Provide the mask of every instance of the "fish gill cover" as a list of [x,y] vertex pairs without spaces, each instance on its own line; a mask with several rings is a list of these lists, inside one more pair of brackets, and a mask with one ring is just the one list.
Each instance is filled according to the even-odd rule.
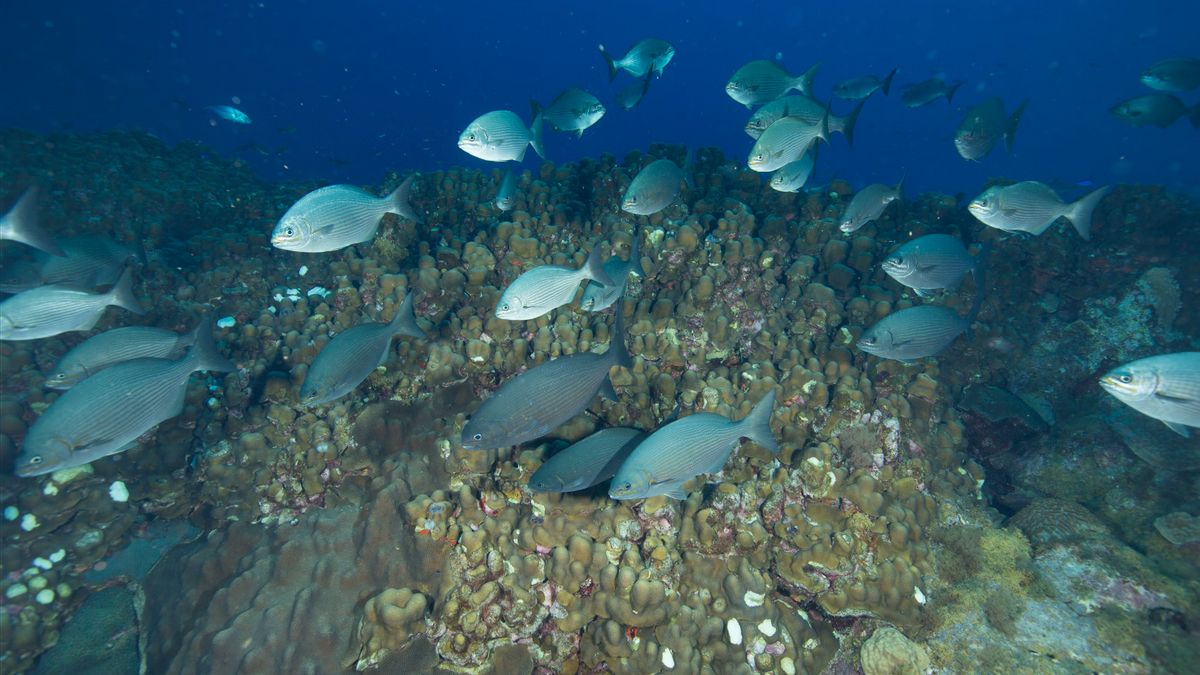
[[[907,4],[796,6],[675,3],[542,6],[246,3],[6,9],[6,104],[0,108],[0,643],[0,672],[146,668],[147,672],[821,672],[1188,672],[1198,653],[1200,558],[1200,223],[1196,202],[1200,70],[1192,30],[1200,10],[1180,4],[1112,6],[988,2],[933,11]],[[613,500],[613,474],[661,496]],[[595,433],[620,428],[639,444],[616,446]],[[543,299],[532,311],[502,312],[513,297]]]

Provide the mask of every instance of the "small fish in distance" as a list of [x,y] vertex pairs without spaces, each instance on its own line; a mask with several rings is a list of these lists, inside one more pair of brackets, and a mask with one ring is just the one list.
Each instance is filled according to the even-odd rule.
[[901,96],[901,101],[906,107],[915,108],[926,105],[944,96],[948,104],[952,101],[953,96],[964,82],[960,80],[948,84],[942,76],[937,76],[906,87]]
[[984,224],[1000,230],[1025,232],[1039,236],[1060,217],[1066,217],[1084,240],[1091,240],[1090,231],[1093,211],[1110,189],[1106,186],[1099,188],[1078,200],[1069,204],[1063,202],[1050,187],[1035,181],[1027,181],[1005,186],[993,186],[977,197],[968,206],[968,211]]
[[234,107],[226,105],[216,105],[205,108],[221,119],[235,123],[248,125],[252,123],[251,118],[244,112]]
[[1153,126],[1164,128],[1171,126],[1181,117],[1187,116],[1193,127],[1200,128],[1200,105],[1189,108],[1182,100],[1172,94],[1156,93],[1136,97],[1118,103],[1110,109],[1111,114],[1134,127]]
[[531,103],[535,118],[541,114],[545,122],[558,132],[575,132],[577,137],[581,137],[584,131],[592,126],[604,116],[606,110],[602,103],[593,95],[581,89],[572,87],[559,94],[550,105],[543,108],[535,101]]
[[789,91],[795,89],[806,95],[812,95],[812,83],[821,63],[815,64],[800,76],[793,76],[777,62],[768,60],[754,60],[738,68],[725,85],[725,91],[732,99],[750,108],[773,101],[783,96]]
[[1141,82],[1147,86],[1158,91],[1175,92],[1189,91],[1200,86],[1200,58],[1188,57],[1177,57],[1163,60],[1153,65],[1143,72],[1140,78]]
[[1005,114],[1003,102],[997,97],[990,97],[969,110],[955,133],[954,144],[961,157],[974,161],[980,160],[990,152],[1000,138],[1004,139],[1008,153],[1012,152],[1015,133],[1028,103],[1027,99],[1009,116]]
[[895,187],[882,184],[873,184],[866,187],[856,193],[846,208],[840,221],[839,228],[843,233],[851,233],[879,218],[891,203],[902,199],[903,178]]
[[515,202],[516,192],[516,178],[514,173],[510,169],[506,169],[493,203],[502,212],[506,212],[512,209]]
[[607,286],[614,284],[604,269],[600,257],[600,245],[596,244],[582,267],[577,269],[556,265],[542,265],[526,271],[514,280],[502,293],[495,312],[497,318],[514,321],[534,319],[571,302],[575,297],[580,281],[594,280]]
[[1200,428],[1200,352],[1182,352],[1139,359],[1114,369],[1100,379],[1100,386],[1118,400],[1143,414],[1163,422],[1168,428],[1186,438],[1191,436],[1190,428]]
[[646,76],[628,85],[622,89],[615,95],[614,99],[618,106],[627,111],[631,110],[637,106],[643,99],[649,88],[652,75],[648,74]]
[[891,83],[898,69],[894,68],[889,74],[881,79],[875,75],[871,75],[849,79],[840,83],[834,87],[833,93],[837,96],[846,100],[861,100],[867,98],[880,89],[885,95],[889,94]]
[[797,192],[802,189],[811,175],[814,167],[817,152],[816,147],[812,147],[801,158],[782,167],[773,173],[769,182],[772,189],[782,192]]
[[621,59],[613,59],[603,44],[599,45],[599,50],[605,60],[608,69],[609,81],[615,79],[618,70],[625,70],[638,79],[651,73],[660,78],[665,67],[672,59],[675,54],[673,46],[668,42],[654,38],[648,38],[637,42]]
[[335,251],[351,245],[372,240],[375,236],[382,218],[388,212],[413,220],[418,220],[408,201],[414,176],[410,176],[387,197],[376,197],[354,186],[336,185],[320,188],[305,195],[288,209],[272,231],[271,244],[279,249],[309,253]]
[[20,242],[55,256],[64,256],[64,252],[51,236],[39,226],[36,209],[36,188],[30,187],[24,192],[11,209],[0,218],[0,239]]
[[675,201],[680,192],[681,186],[686,180],[686,170],[680,167],[672,161],[664,158],[655,161],[644,167],[633,179],[623,195],[621,207],[623,211],[637,215],[651,215],[665,208]]
[[589,281],[585,289],[580,305],[584,311],[594,312],[606,309],[623,296],[625,287],[630,272],[642,277],[641,260],[639,246],[639,236],[635,233],[632,239],[632,243],[628,260],[624,261],[614,253],[604,264],[604,269],[614,283],[610,285],[604,285],[594,281]]
[[499,110],[486,113],[472,121],[460,135],[458,141],[458,147],[469,154],[483,160],[496,162],[511,161],[521,161],[524,157],[527,149],[531,146],[539,157],[545,158],[542,135],[543,119],[541,115],[535,115],[532,123],[528,129],[517,114],[508,110]]

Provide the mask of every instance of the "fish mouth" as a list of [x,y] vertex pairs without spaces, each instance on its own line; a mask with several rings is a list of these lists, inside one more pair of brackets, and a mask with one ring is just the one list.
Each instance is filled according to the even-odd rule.
[[1137,394],[1131,385],[1121,382],[1116,376],[1110,375],[1106,375],[1100,378],[1098,384],[1112,395],[1120,397],[1130,397]]

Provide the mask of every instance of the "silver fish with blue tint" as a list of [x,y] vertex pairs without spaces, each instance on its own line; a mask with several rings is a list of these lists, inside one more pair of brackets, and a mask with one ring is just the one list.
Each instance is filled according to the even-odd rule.
[[646,433],[638,429],[623,427],[615,427],[600,430],[556,453],[544,462],[529,479],[528,486],[533,491],[563,493],[583,490],[598,484],[612,477],[620,465],[645,437]]
[[586,287],[580,305],[584,311],[598,311],[606,309],[623,296],[629,273],[641,276],[642,272],[639,244],[639,236],[635,233],[633,237],[630,253],[626,262],[614,254],[604,263],[604,269],[614,283],[606,285],[590,280]]
[[381,220],[385,214],[392,213],[413,220],[418,218],[408,202],[414,176],[410,176],[386,197],[376,197],[356,187],[348,185],[336,185],[320,188],[305,195],[289,208],[274,228],[271,239],[272,245],[283,250],[306,252],[325,252],[339,250],[348,246],[369,241],[375,237]]
[[818,124],[811,124],[801,118],[788,116],[779,119],[770,125],[757,140],[751,150],[747,162],[749,168],[758,172],[772,172],[800,159],[813,148],[818,140],[829,141],[828,114]]
[[773,173],[769,182],[772,189],[782,192],[797,192],[803,189],[813,170],[817,153],[817,148],[813,147],[798,160],[785,165]]
[[969,314],[964,318],[951,309],[940,305],[920,305],[899,310],[885,317],[866,330],[857,342],[857,347],[863,351],[878,357],[909,362],[941,353],[961,334],[968,331],[981,306],[983,293],[981,288],[976,294],[975,301]]
[[935,290],[957,287],[968,272],[973,272],[977,288],[981,283],[981,277],[987,249],[986,243],[974,257],[968,253],[959,238],[944,234],[929,234],[910,241],[899,247],[883,261],[882,268],[889,276],[923,296]]
[[1016,231],[1040,235],[1061,217],[1068,220],[1084,240],[1089,240],[1093,211],[1109,190],[1107,186],[1099,188],[1071,204],[1064,203],[1050,187],[1035,181],[1026,181],[1006,186],[993,186],[972,201],[967,210],[979,220],[990,227],[1006,231]]
[[944,96],[947,102],[951,103],[954,95],[964,82],[962,80],[949,83],[940,75],[918,83],[907,86],[901,96],[901,100],[904,105],[911,108],[917,108],[928,104]]
[[471,122],[458,138],[458,147],[472,156],[488,161],[500,162],[507,161],[522,161],[527,150],[531,145],[539,157],[545,158],[542,135],[543,119],[540,114],[535,116],[531,125],[527,128],[517,114],[508,110],[499,110],[483,114]]
[[903,179],[894,187],[882,184],[873,184],[866,187],[856,193],[842,215],[838,228],[844,233],[851,233],[879,218],[891,203],[902,198]]
[[652,75],[648,74],[639,80],[628,85],[619,91],[614,97],[615,102],[624,110],[631,110],[637,106],[642,100],[648,91]]
[[108,305],[118,306],[138,314],[145,313],[132,292],[132,271],[127,269],[118,282],[107,293],[95,293],[65,285],[44,286],[22,292],[0,303],[0,340],[31,340],[58,335],[65,332],[90,330],[99,320]]
[[790,95],[765,104],[751,116],[744,128],[747,134],[757,140],[767,128],[776,121],[784,117],[794,117],[813,125],[819,125],[824,117],[828,115],[828,130],[830,134],[841,133],[845,136],[848,144],[852,146],[856,122],[866,102],[861,102],[849,113],[844,116],[835,115],[825,104],[807,95]]
[[665,67],[672,59],[675,53],[674,47],[666,41],[654,38],[648,38],[640,41],[630,48],[623,57],[615,60],[601,43],[598,47],[606,63],[610,81],[615,79],[618,70],[625,70],[635,77],[642,77],[652,73],[657,77],[661,77]]
[[493,203],[502,212],[506,212],[512,209],[515,202],[516,194],[516,176],[510,169],[506,169]]
[[885,95],[889,95],[890,85],[898,69],[893,68],[891,72],[882,79],[874,75],[870,75],[851,79],[842,82],[834,87],[833,93],[839,97],[848,100],[859,100],[867,98],[877,90],[881,90]]
[[588,92],[576,87],[571,87],[559,94],[551,104],[542,109],[536,101],[532,102],[535,118],[539,112],[547,123],[557,131],[576,133],[576,137],[581,137],[584,131],[595,124],[604,116],[606,109],[596,97]]
[[195,341],[204,324],[211,323],[211,317],[206,313],[192,331],[182,334],[169,330],[147,326],[133,326],[117,328],[92,336],[63,355],[51,370],[44,383],[46,387],[63,390],[69,389],[85,379],[113,365],[138,358],[160,358],[173,360],[182,356]]
[[800,76],[793,76],[777,62],[766,60],[754,60],[738,68],[725,85],[725,91],[731,98],[749,108],[773,101],[783,96],[789,91],[795,89],[806,95],[812,95],[812,83],[820,64],[815,64]]
[[1143,84],[1158,91],[1176,92],[1189,91],[1200,86],[1200,58],[1188,57],[1174,57],[1157,62],[1141,74],[1140,79]]
[[1101,387],[1118,400],[1143,414],[1162,422],[1172,430],[1184,437],[1191,437],[1190,428],[1200,428],[1200,352],[1182,352],[1143,358],[1115,368],[1100,379]]
[[232,106],[226,105],[207,106],[207,109],[218,117],[225,120],[239,124],[251,124],[252,120],[246,113]]
[[1012,152],[1016,131],[1029,100],[1023,101],[1011,115],[1006,115],[1003,102],[997,97],[990,97],[968,110],[954,137],[954,145],[962,158],[977,161],[986,156],[1002,137],[1005,141],[1007,152]]
[[637,174],[624,193],[621,207],[623,211],[637,215],[651,215],[667,207],[676,199],[686,178],[685,170],[666,158],[657,160],[646,166]]
[[605,285],[613,285],[600,260],[600,247],[597,243],[583,265],[577,269],[556,265],[538,266],[523,273],[508,286],[501,295],[495,313],[498,318],[508,320],[523,320],[534,319],[571,302],[574,298],[580,282],[586,280],[593,280]]

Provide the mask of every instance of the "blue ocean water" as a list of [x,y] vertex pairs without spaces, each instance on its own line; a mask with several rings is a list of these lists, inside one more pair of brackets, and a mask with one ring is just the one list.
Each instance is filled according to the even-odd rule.
[[[263,178],[378,183],[384,170],[425,170],[484,164],[456,150],[454,140],[467,123],[488,109],[509,108],[528,119],[530,98],[546,103],[568,86],[583,86],[609,105],[608,115],[580,139],[555,134],[548,142],[549,159],[559,163],[607,152],[620,156],[655,142],[721,147],[732,158],[743,160],[752,142],[741,130],[749,111],[726,97],[722,86],[738,65],[755,58],[774,58],[795,74],[820,61],[816,96],[824,98],[841,79],[899,69],[890,98],[877,91],[862,114],[853,151],[838,137],[821,156],[816,181],[895,182],[904,175],[910,190],[975,193],[987,177],[1004,176],[1068,183],[1143,182],[1190,189],[1197,182],[1196,131],[1183,119],[1167,129],[1131,128],[1106,112],[1119,99],[1150,92],[1136,80],[1146,65],[1194,48],[1200,6],[1179,2],[976,2],[967,7],[923,0],[909,3],[766,3],[682,2],[534,3],[516,8],[484,3],[273,2],[66,4],[17,3],[5,9],[9,35],[0,49],[8,69],[0,125],[44,131],[123,128],[148,130],[170,142],[191,139],[245,160]],[[1030,98],[1012,157],[998,149],[980,163],[963,162],[950,140],[967,107],[993,94],[1011,106]],[[609,84],[597,44],[619,54],[646,35],[673,42],[678,56],[636,110],[623,112],[610,101],[629,76]],[[950,107],[942,100],[917,110],[900,106],[898,89],[936,74],[967,81]],[[216,122],[205,106],[235,104],[255,121],[250,127]],[[835,112],[851,105],[834,99]]]

